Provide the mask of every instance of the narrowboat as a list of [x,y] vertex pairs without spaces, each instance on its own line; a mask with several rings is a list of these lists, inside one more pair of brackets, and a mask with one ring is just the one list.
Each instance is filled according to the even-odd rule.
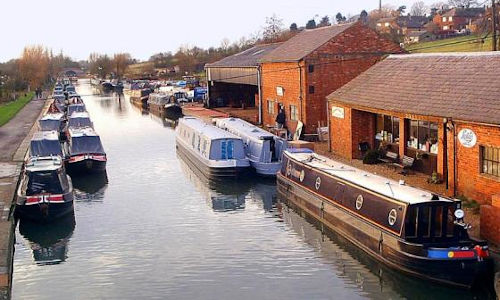
[[110,92],[114,90],[114,87],[112,83],[110,82],[102,82],[100,85],[101,89],[105,92]]
[[286,149],[287,141],[239,118],[221,118],[216,120],[216,126],[240,137],[243,141],[245,145],[245,153],[249,160],[251,165],[255,170],[257,174],[265,176],[276,176],[277,172],[281,169],[281,162],[282,152]]
[[150,94],[147,103],[148,108],[149,106],[149,111],[155,114],[166,117],[173,120],[180,118],[182,115],[182,109],[179,104],[177,104],[174,97],[167,94],[155,93]]
[[209,178],[234,178],[247,173],[250,165],[248,158],[245,156],[243,140],[235,135],[214,126],[205,123],[199,119],[192,117],[185,117],[180,119],[176,129],[176,144],[178,153],[184,156],[203,174]]
[[151,93],[151,89],[147,88],[143,88],[143,89],[132,90],[130,96],[130,101],[134,104],[140,107],[147,108],[147,103],[149,96]]
[[42,131],[56,131],[60,134],[64,129],[64,115],[65,114],[56,112],[57,113],[48,113],[42,117],[39,121],[39,129]]
[[42,222],[48,222],[59,218],[73,211],[73,186],[70,178],[66,173],[62,159],[56,155],[51,157],[33,157],[28,160],[17,191],[16,210],[16,214],[19,218]]
[[69,128],[68,133],[68,140],[64,147],[64,149],[66,160],[66,165],[69,173],[96,173],[105,171],[106,167],[107,158],[99,136],[91,127],[86,127],[84,128]]
[[79,103],[75,104],[71,104],[67,106],[67,114],[68,116],[72,116],[73,113],[78,112],[86,112],[86,108],[84,104],[82,103]]
[[93,127],[93,124],[88,113],[86,112],[76,112],[69,116],[68,117],[67,128],[78,128],[89,127]]
[[404,273],[441,284],[469,288],[479,279],[490,272],[492,266],[486,242],[474,240],[468,236],[467,230],[471,227],[464,222],[464,213],[459,200],[444,197],[406,185],[403,181],[397,182],[352,167],[316,154],[307,149],[289,149],[283,152],[283,162],[281,170],[277,176],[278,192],[285,199],[301,209],[376,259],[387,265]]
[[58,131],[37,131],[33,136],[30,142],[29,157],[43,157],[58,156],[64,158],[63,153]]

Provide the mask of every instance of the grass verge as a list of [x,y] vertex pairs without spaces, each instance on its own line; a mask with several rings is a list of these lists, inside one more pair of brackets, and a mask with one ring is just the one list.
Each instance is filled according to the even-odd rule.
[[0,126],[3,126],[5,124],[17,114],[33,97],[34,96],[34,92],[30,92],[25,95],[27,96],[22,96],[17,99],[14,101],[1,105],[0,106]]
[[480,37],[472,35],[467,35],[469,36],[464,36],[433,41],[416,43],[416,44],[409,45],[406,49],[412,53],[419,53],[442,52],[466,52],[487,51],[491,51],[492,45],[492,41],[491,37],[484,39],[484,44]]

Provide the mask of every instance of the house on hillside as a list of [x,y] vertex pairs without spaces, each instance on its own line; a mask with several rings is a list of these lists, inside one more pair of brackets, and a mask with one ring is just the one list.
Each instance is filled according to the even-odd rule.
[[500,77],[495,75],[500,66],[500,52],[479,52],[477,53],[443,53],[400,55],[391,55],[328,96],[329,108],[330,144],[332,151],[348,159],[357,159],[362,157],[359,144],[368,144],[371,149],[382,149],[387,152],[395,153],[401,159],[408,157],[414,160],[412,170],[430,175],[435,172],[446,184],[450,195],[463,195],[479,202],[489,204],[492,200],[492,196],[500,192]]
[[431,41],[436,39],[436,36],[433,34],[424,30],[422,31],[415,31],[408,33],[404,40],[407,44],[419,43],[420,42]]
[[485,8],[453,8],[446,11],[439,13],[434,16],[433,21],[442,31],[447,31],[460,32],[466,30],[470,30],[472,23],[483,16],[485,12]]
[[344,85],[382,59],[390,53],[402,53],[403,51],[397,44],[381,36],[376,31],[359,22],[335,25],[303,31],[275,48],[260,59],[261,71],[262,105],[262,119],[264,125],[273,126],[280,107],[284,109],[287,121],[286,125],[290,131],[294,132],[299,121],[303,124],[306,133],[316,133],[318,125],[326,126],[327,118],[327,105],[325,101],[326,96]]
[[378,19],[376,27],[379,32],[385,33],[389,33],[394,32],[397,34],[406,36],[412,32],[416,31],[420,31],[424,30],[424,26],[429,22],[429,18],[425,16],[400,16],[396,17],[393,17]]
[[258,107],[261,100],[261,94],[260,83],[261,73],[259,61],[264,55],[277,48],[282,43],[276,43],[272,44],[258,45],[244,51],[222,59],[216,62],[205,65],[208,83],[208,107],[224,106],[237,107]]

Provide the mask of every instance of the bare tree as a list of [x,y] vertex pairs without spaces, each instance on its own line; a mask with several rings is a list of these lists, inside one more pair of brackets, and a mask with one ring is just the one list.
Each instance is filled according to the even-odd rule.
[[474,7],[478,7],[480,6],[478,1],[476,0],[448,0],[449,5],[453,7],[462,7],[467,8]]
[[322,17],[317,27],[322,27],[329,26],[331,25],[330,18],[327,16],[323,16],[325,17]]
[[128,53],[116,53],[118,54],[114,54],[113,60],[113,64],[115,73],[119,80],[124,75],[127,68],[131,63],[132,59],[130,54]]
[[18,62],[19,72],[21,77],[24,81],[28,82],[30,88],[36,88],[40,87],[45,83],[48,78],[49,66],[49,55],[47,50],[41,45],[25,47],[23,51],[22,55]]
[[277,40],[280,35],[283,31],[283,20],[279,18],[275,13],[271,17],[267,17],[265,26],[263,29],[263,40],[268,41],[272,42]]
[[427,15],[429,9],[428,8],[425,4],[424,1],[416,1],[411,7],[410,11],[410,15],[415,16],[423,16]]

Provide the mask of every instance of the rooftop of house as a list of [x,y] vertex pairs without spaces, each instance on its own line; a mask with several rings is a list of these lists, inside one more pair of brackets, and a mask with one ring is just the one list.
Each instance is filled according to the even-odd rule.
[[314,29],[307,29],[302,31],[262,57],[259,62],[275,62],[298,61],[346,30],[357,23],[346,23],[344,24],[340,24],[322,27]]
[[403,27],[415,28],[419,28],[429,22],[429,18],[425,16],[400,16],[396,17],[392,17],[382,18],[377,21],[377,23],[381,23],[380,24],[388,22],[396,22],[398,26]]
[[500,65],[500,53],[494,52],[471,52],[469,53],[435,53],[400,55],[392,55],[372,67],[327,97],[329,101],[338,102],[349,105],[358,109],[374,109],[392,112],[451,118],[464,121],[469,121],[500,125],[500,77],[496,75]]
[[485,11],[485,9],[483,8],[453,8],[441,14],[444,17],[478,17],[482,15]]
[[267,54],[281,45],[283,43],[274,43],[272,44],[256,45],[246,50],[230,56],[224,58],[216,62],[212,63],[206,65],[206,67],[257,67],[260,59]]

